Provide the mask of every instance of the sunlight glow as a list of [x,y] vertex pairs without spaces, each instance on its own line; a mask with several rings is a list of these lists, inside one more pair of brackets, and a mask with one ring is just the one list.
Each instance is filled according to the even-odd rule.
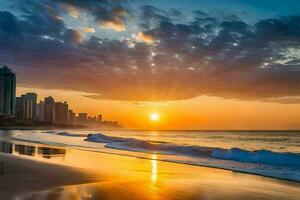
[[156,113],[152,113],[150,116],[150,120],[154,121],[158,121],[160,118],[158,114]]
[[154,153],[151,157],[151,182],[156,183],[157,179],[157,155],[155,154]]

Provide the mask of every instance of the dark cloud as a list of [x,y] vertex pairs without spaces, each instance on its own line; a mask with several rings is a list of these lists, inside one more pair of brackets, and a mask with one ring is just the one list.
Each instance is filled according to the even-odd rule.
[[15,35],[16,34],[18,33],[19,29],[16,17],[12,14],[9,12],[4,11],[0,11],[0,29],[2,33],[11,34]]
[[82,36],[81,32],[80,32],[76,30],[71,29],[67,29],[64,33],[63,36],[63,40],[66,42],[73,43],[71,42],[75,43],[79,43],[82,42],[83,39]]
[[83,0],[85,1],[79,0],[55,0],[58,2],[64,5],[66,10],[72,9],[76,9],[80,10],[77,12],[79,12],[83,11],[91,14],[99,25],[105,28],[108,28],[113,29],[119,31],[125,31],[126,29],[126,19],[129,15],[128,9],[123,6],[123,4],[127,1],[115,0]]
[[140,7],[140,13],[141,13],[139,17],[140,21],[140,24],[139,24],[141,28],[147,30],[155,27],[161,23],[166,22],[179,21],[185,18],[185,17],[184,13],[180,10],[178,9],[172,8],[166,11],[155,7],[150,5],[144,5]]
[[269,101],[287,103],[297,103],[300,95],[300,16],[282,17],[260,21],[254,25],[250,25],[233,16],[223,18],[211,16],[200,11],[195,11],[193,20],[185,23],[176,21],[172,14],[181,12],[177,10],[166,11],[150,6],[143,6],[140,11],[140,27],[143,31],[141,41],[145,40],[146,36],[151,42],[105,39],[94,36],[84,40],[78,30],[74,30],[67,27],[59,14],[64,11],[61,5],[66,4],[91,12],[96,20],[119,21],[124,22],[124,5],[117,1],[76,1],[58,0],[45,3],[30,3],[19,5],[21,16],[5,11],[0,11],[0,61],[4,64],[11,65],[18,74],[18,83],[25,86],[44,88],[66,89],[94,93],[91,98],[122,100],[171,100],[192,98],[201,95],[208,95],[234,99]]

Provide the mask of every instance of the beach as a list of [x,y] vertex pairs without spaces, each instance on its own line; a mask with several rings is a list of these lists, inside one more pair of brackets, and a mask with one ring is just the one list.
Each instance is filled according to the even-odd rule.
[[6,169],[0,176],[0,191],[1,199],[68,199],[162,199],[256,199],[299,199],[300,193],[300,183],[259,176],[219,169],[158,161],[159,155],[153,154],[151,159],[144,159],[128,156],[109,154],[69,148],[44,146],[40,144],[35,144],[40,148],[36,154],[30,155],[31,149],[27,146],[22,144],[24,148],[16,153],[7,154],[1,153],[0,158],[1,163],[5,162]]
[[99,181],[99,179],[95,179],[95,177],[79,169],[77,169],[60,165],[41,162],[26,158],[22,158],[18,156],[3,154],[2,152],[0,155],[0,165],[1,170],[0,179],[0,193],[1,199],[12,199],[15,195],[34,191],[38,191],[66,185],[92,182]]

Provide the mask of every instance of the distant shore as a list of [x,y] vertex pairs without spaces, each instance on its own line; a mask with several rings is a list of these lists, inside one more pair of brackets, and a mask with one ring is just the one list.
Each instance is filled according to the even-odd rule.
[[35,121],[31,122],[32,121],[25,122],[5,121],[0,119],[0,130],[43,130],[62,129],[86,129],[105,130],[122,130],[125,128],[121,127],[117,127],[106,125],[94,125],[68,124],[60,124],[39,122]]
[[51,125],[49,126],[0,126],[0,130],[70,130],[74,129],[83,130],[95,130],[108,131],[123,130],[127,130],[123,128],[99,127],[92,127],[80,125]]
[[88,126],[76,125],[58,125],[54,124],[52,125],[47,125],[29,126],[0,126],[0,129],[3,130],[41,130],[58,129],[86,129],[90,128]]

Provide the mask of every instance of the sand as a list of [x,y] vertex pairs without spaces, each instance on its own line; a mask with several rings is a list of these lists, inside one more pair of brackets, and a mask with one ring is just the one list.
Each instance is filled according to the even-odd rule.
[[157,161],[156,158],[160,155],[153,155],[153,160],[141,159],[132,157],[85,151],[73,149],[69,149],[65,157],[61,159],[54,159],[36,158],[28,156],[17,156],[4,154],[0,154],[0,160],[6,159],[7,173],[0,175],[0,195],[1,199],[27,200],[31,199],[41,200],[45,199],[50,200],[96,199],[113,200],[121,199],[126,200],[170,199],[182,200],[194,199],[201,200],[224,200],[228,199],[233,200],[238,199],[249,200],[258,199],[271,200],[278,199],[299,200],[300,194],[300,183],[289,182],[281,180],[217,169]]
[[10,199],[14,196],[20,194],[28,192],[38,191],[66,185],[75,184],[95,182],[101,180],[95,178],[94,174],[90,174],[80,169],[55,164],[47,163],[42,162],[11,155],[0,153],[0,200],[6,200]]

